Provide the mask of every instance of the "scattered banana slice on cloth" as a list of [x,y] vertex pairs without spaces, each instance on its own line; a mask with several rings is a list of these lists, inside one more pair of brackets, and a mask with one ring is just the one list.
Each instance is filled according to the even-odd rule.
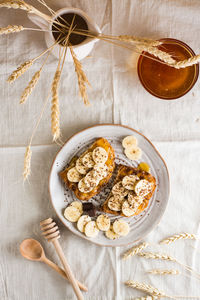
[[90,238],[95,237],[98,235],[99,231],[99,229],[98,229],[95,221],[91,221],[89,222],[85,225],[84,232],[86,236]]
[[111,225],[109,230],[105,232],[105,236],[109,239],[114,240],[120,237],[120,236],[113,231],[113,225],[112,227]]
[[128,136],[124,138],[122,142],[122,146],[125,148],[129,148],[133,146],[137,146],[137,139],[133,136]]
[[113,226],[113,231],[120,236],[125,236],[129,233],[130,229],[130,228],[127,222],[117,219],[119,220],[114,221]]
[[64,216],[68,221],[73,222],[77,222],[79,218],[81,215],[81,213],[79,209],[70,205],[70,206],[67,207],[64,212]]
[[96,223],[99,230],[104,231],[108,231],[110,227],[110,220],[108,216],[101,214],[103,215],[99,215],[97,218]]
[[71,168],[67,173],[67,177],[70,182],[79,182],[82,177],[80,173],[79,173],[75,167]]
[[103,164],[107,161],[108,157],[108,154],[104,148],[100,147],[96,147],[93,151],[92,156],[95,163],[99,164]]
[[78,158],[76,162],[76,168],[79,173],[83,175],[85,175],[87,173],[88,169],[88,166],[87,168],[84,164],[83,166],[82,159],[80,158]]
[[95,163],[93,159],[93,157],[92,152],[88,152],[90,153],[85,154],[82,159],[82,163],[85,167],[89,168],[93,168],[93,167]]
[[125,176],[122,180],[122,183],[123,187],[127,189],[128,190],[134,190],[135,184],[137,180],[138,182],[139,178],[139,177],[135,175],[127,175],[129,176]]
[[85,226],[87,223],[91,221],[91,220],[90,216],[86,215],[82,215],[78,220],[77,225],[77,227],[80,232],[84,232]]

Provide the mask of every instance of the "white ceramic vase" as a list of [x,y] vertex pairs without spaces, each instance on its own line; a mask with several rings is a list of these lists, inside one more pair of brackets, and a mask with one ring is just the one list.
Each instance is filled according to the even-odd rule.
[[[67,8],[63,8],[56,11],[55,13],[52,17],[42,14],[42,16],[39,16],[35,14],[31,13],[28,14],[30,20],[39,27],[43,30],[46,31],[45,34],[45,39],[47,46],[48,47],[49,47],[55,43],[55,39],[52,33],[52,25],[54,20],[63,14],[72,13],[79,15],[84,19],[87,24],[88,28],[88,30],[97,36],[102,33],[98,25],[84,12],[80,9],[71,7]],[[94,46],[94,45],[98,40],[97,38],[93,38],[87,37],[82,43],[73,46],[73,49],[78,59],[80,60],[89,55]],[[58,58],[59,57],[59,53],[60,47],[63,48],[63,46],[58,44],[53,48],[52,53],[53,55]],[[69,50],[66,57],[66,61],[73,61],[70,51]]]

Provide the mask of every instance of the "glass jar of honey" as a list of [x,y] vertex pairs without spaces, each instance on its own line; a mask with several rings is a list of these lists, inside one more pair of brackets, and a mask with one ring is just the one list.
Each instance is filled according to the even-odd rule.
[[[154,56],[146,52],[142,52],[146,56],[140,55],[137,67],[139,79],[146,90],[153,95],[161,99],[168,100],[173,100],[181,97],[191,90],[198,78],[199,70],[199,65],[197,64],[189,67],[178,69],[166,65],[160,62],[157,57],[155,62],[155,60],[148,58],[151,57],[155,59]],[[162,45],[158,46],[158,49],[162,50],[170,54],[177,61],[181,61],[189,58],[195,55],[192,49],[187,45],[181,41],[174,39],[168,38],[159,40],[163,42]]]

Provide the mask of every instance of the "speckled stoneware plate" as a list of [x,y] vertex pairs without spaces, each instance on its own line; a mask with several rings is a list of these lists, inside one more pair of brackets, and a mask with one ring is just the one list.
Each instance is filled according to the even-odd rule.
[[[167,168],[164,161],[156,149],[146,137],[133,129],[125,126],[119,125],[106,124],[104,125],[99,125],[88,128],[74,135],[69,139],[58,153],[53,163],[49,179],[49,188],[52,204],[59,218],[67,228],[80,237],[102,246],[122,246],[135,243],[146,236],[151,231],[152,231],[159,222],[166,208],[169,196],[169,177]],[[82,233],[78,231],[76,223],[72,223],[65,219],[63,215],[63,211],[70,202],[77,200],[74,194],[68,189],[64,185],[61,181],[58,174],[70,161],[75,155],[79,155],[87,149],[94,141],[97,137],[103,137],[107,139],[115,149],[116,160],[116,164],[124,164],[135,167],[142,161],[146,162],[150,165],[151,173],[156,179],[157,187],[153,196],[150,200],[148,206],[140,215],[128,218],[120,217],[126,220],[130,226],[130,231],[128,235],[115,240],[110,240],[106,238],[103,232],[99,232],[98,236],[94,238],[88,238]],[[137,138],[139,147],[141,148],[143,153],[140,161],[130,161],[123,153],[123,149],[121,143],[123,138],[128,135],[133,135]],[[112,182],[112,178],[109,184],[97,195],[90,200],[93,204],[98,206],[104,202],[110,190]],[[112,220],[118,218],[117,216],[109,215]]]

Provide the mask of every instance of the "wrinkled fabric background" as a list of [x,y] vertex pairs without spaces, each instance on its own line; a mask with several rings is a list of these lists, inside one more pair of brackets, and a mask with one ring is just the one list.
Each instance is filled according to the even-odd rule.
[[[21,175],[23,168],[23,156],[34,126],[49,89],[56,67],[56,59],[51,56],[43,72],[37,87],[25,105],[19,105],[19,99],[22,91],[32,76],[40,67],[42,60],[38,60],[27,73],[10,86],[6,81],[8,75],[21,63],[40,54],[46,47],[43,32],[24,31],[20,33],[0,37],[0,187],[1,191],[0,210],[0,300],[47,300],[75,299],[72,289],[68,283],[42,263],[34,263],[21,258],[19,251],[19,244],[24,238],[32,237],[41,241],[48,257],[58,263],[58,259],[53,247],[42,239],[39,228],[39,221],[55,214],[49,201],[48,186],[48,177],[52,161],[60,147],[52,143],[50,131],[50,102],[48,105],[33,142],[32,171],[29,183],[23,184]],[[83,59],[82,63],[92,87],[89,91],[89,97],[93,106],[89,108],[84,107],[78,95],[76,75],[72,64],[65,64],[60,89],[61,117],[62,132],[64,141],[74,133],[91,125],[102,123],[118,123],[131,126],[145,135],[154,143],[168,165],[171,183],[171,196],[166,212],[159,225],[146,239],[154,243],[168,235],[183,231],[200,233],[200,198],[199,183],[200,161],[200,85],[198,80],[193,90],[177,101],[164,101],[154,98],[144,90],[139,81],[136,71],[136,55],[130,69],[130,52],[103,42],[98,42],[88,58]],[[75,236],[58,222],[62,233],[61,243],[77,278],[88,286],[89,292],[83,296],[88,300],[132,299],[144,294],[124,286],[123,282],[129,279],[147,282],[163,290],[169,295],[200,296],[199,280],[182,275],[161,277],[146,274],[147,270],[154,268],[177,269],[185,273],[181,267],[171,262],[149,261],[135,257],[125,262],[119,257],[127,248],[109,248],[99,247]],[[127,34],[156,38],[170,37],[179,39],[189,44],[196,53],[200,53],[199,25],[200,0],[88,0],[56,1],[50,0],[46,2],[55,10],[65,6],[79,7],[95,20],[104,33]],[[156,249],[171,254],[200,272],[200,247],[198,241],[179,241],[173,245]],[[24,11],[1,8],[0,13],[0,27],[10,24],[21,24],[27,27],[36,27],[29,20]],[[35,0],[31,3],[48,14],[46,9]],[[199,247],[197,252],[193,247]]]

